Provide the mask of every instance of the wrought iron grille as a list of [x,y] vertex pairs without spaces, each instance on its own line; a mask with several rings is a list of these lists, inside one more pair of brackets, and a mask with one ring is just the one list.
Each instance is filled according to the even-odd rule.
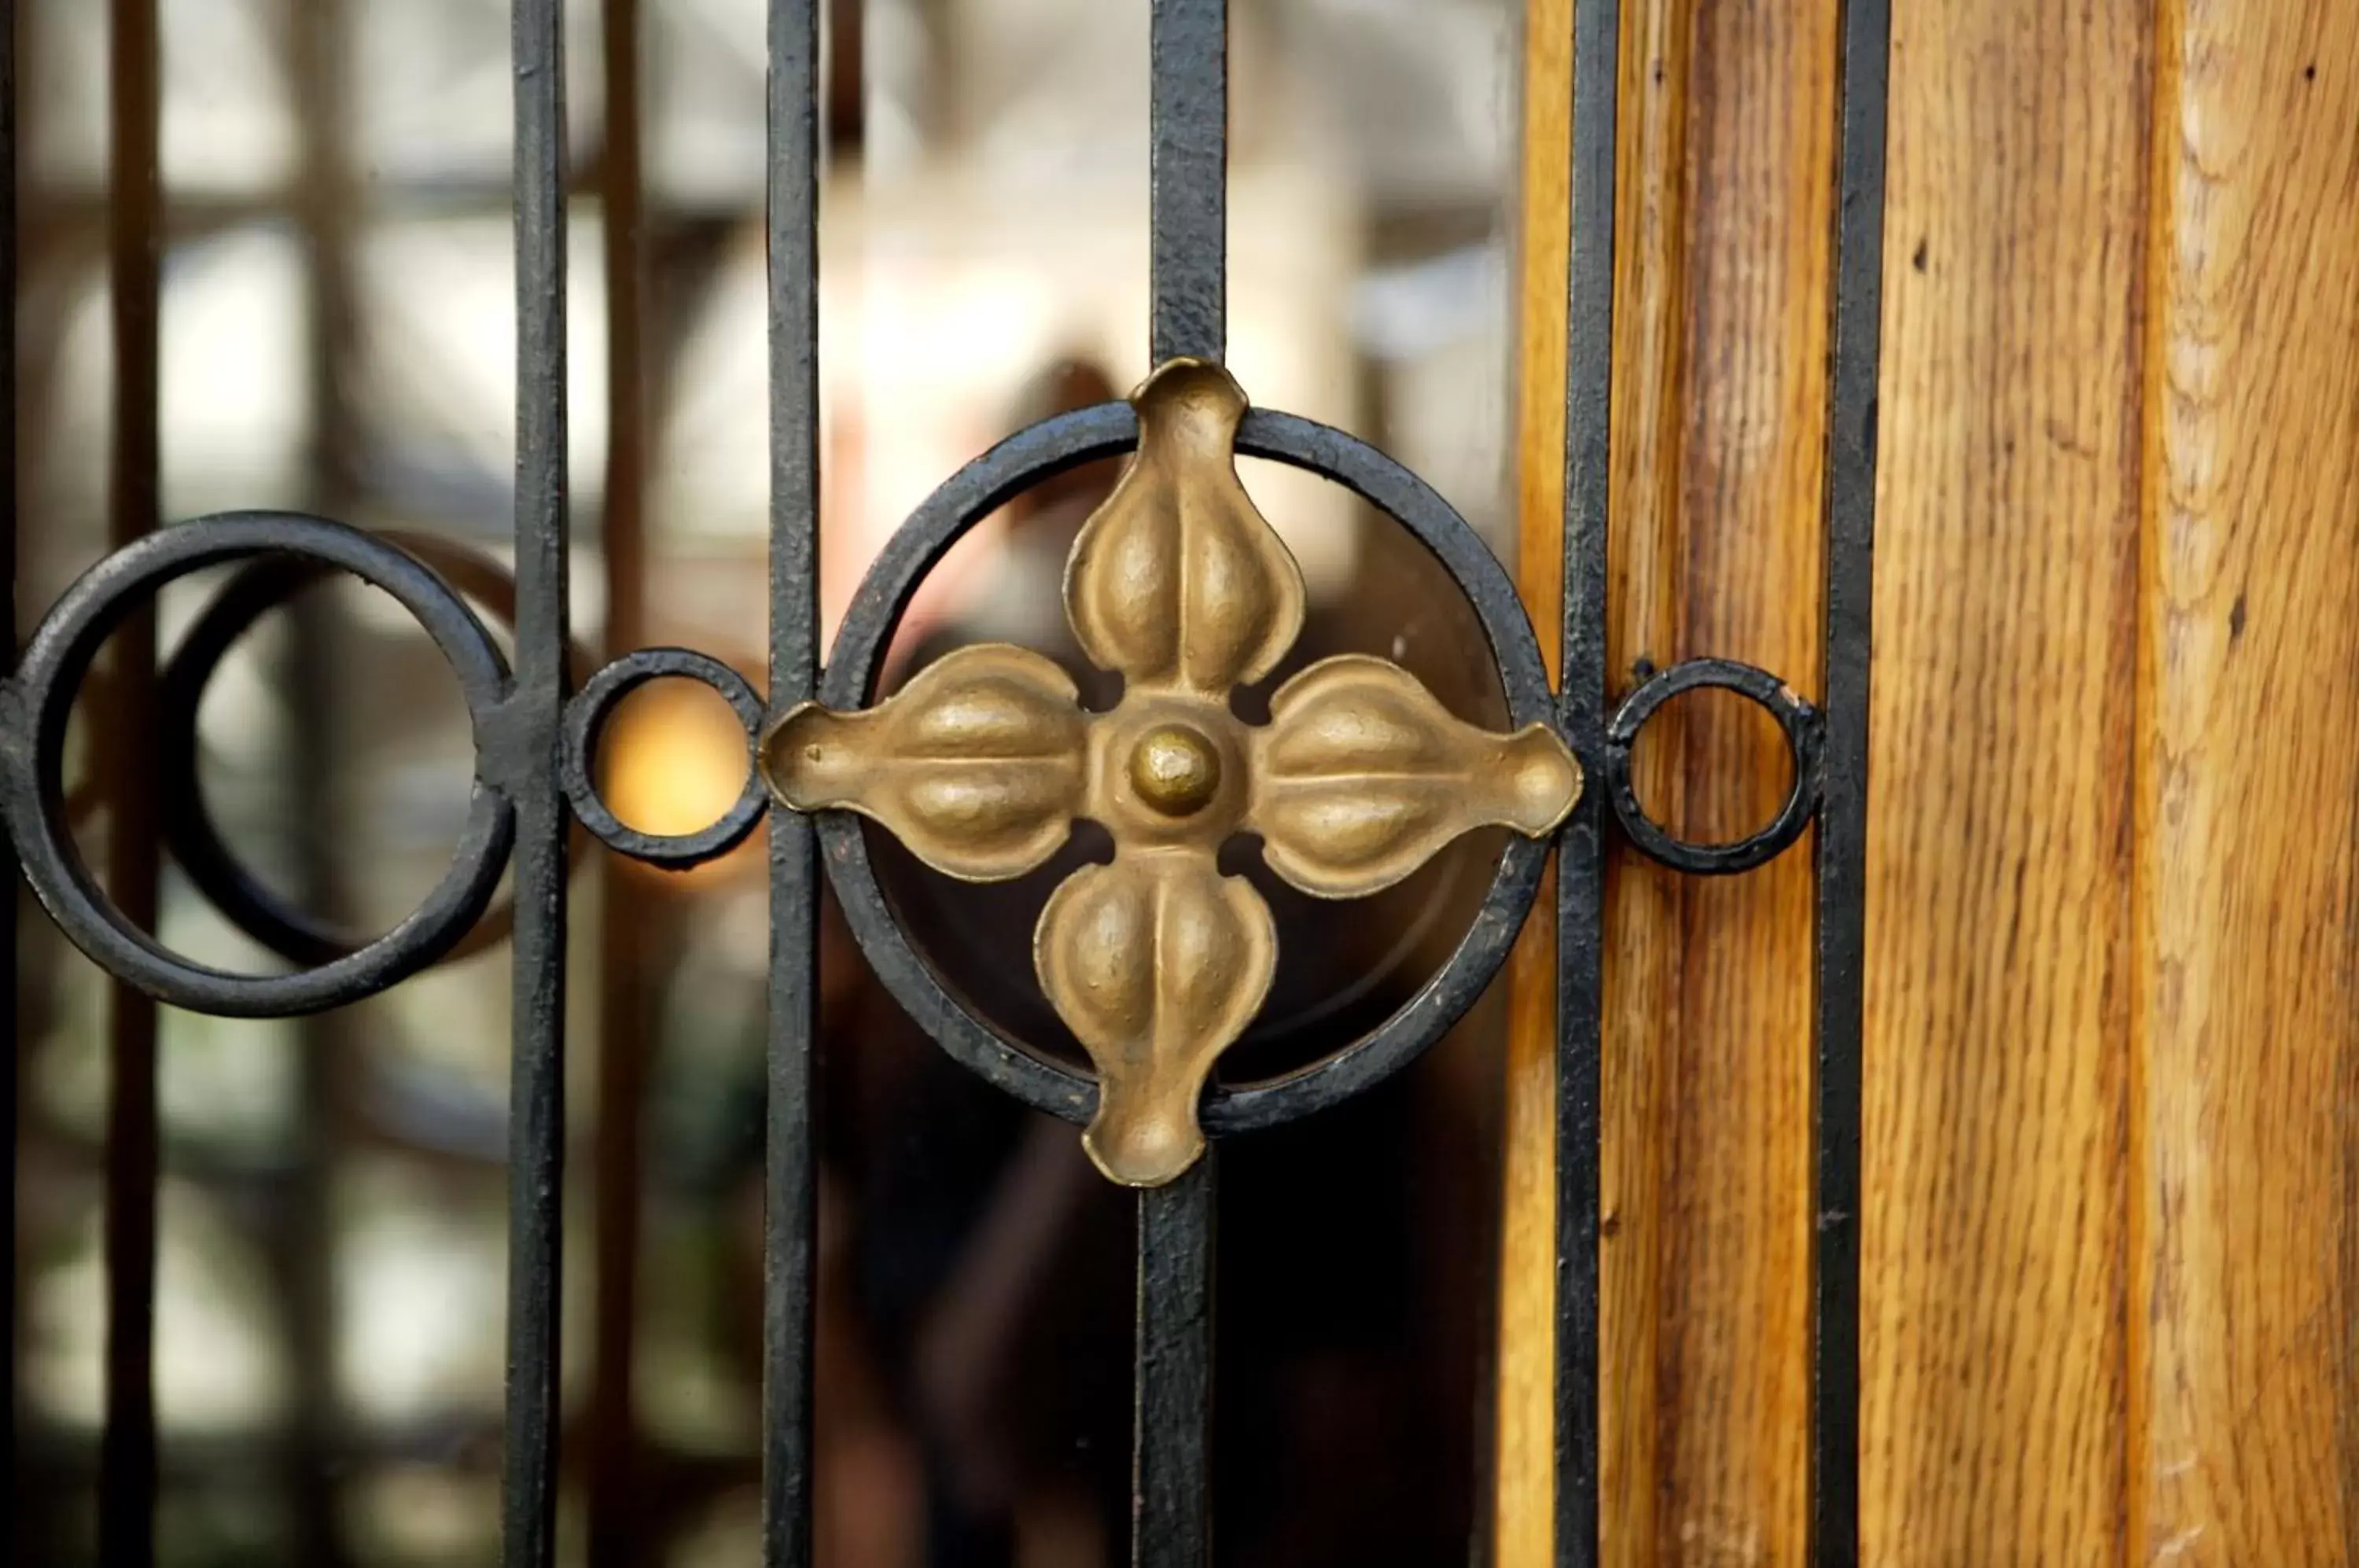
[[[1226,343],[1227,18],[1223,0],[1152,0],[1152,321],[1156,376],[1129,401],[1108,402],[1039,422],[975,458],[916,510],[864,580],[824,664],[819,646],[818,173],[822,136],[818,0],[770,0],[767,273],[771,429],[766,698],[727,665],[688,648],[632,651],[579,680],[571,664],[568,585],[565,64],[559,0],[516,0],[514,6],[516,472],[511,657],[462,596],[493,597],[467,557],[281,512],[220,513],[154,531],[157,161],[153,5],[117,5],[117,549],[50,607],[0,691],[0,800],[22,875],[65,933],[113,975],[147,998],[211,1014],[286,1018],[350,1003],[393,986],[480,931],[505,870],[515,948],[504,1555],[513,1564],[553,1560],[569,831],[577,822],[617,855],[684,868],[728,852],[766,820],[771,884],[762,1410],[765,1561],[784,1568],[810,1562],[815,1240],[813,1055],[821,866],[883,982],[953,1057],[1022,1103],[1091,1127],[1093,1156],[1138,1190],[1132,1561],[1179,1568],[1210,1562],[1216,1141],[1320,1113],[1398,1071],[1485,990],[1543,886],[1556,850],[1559,1148],[1555,1543],[1567,1565],[1597,1561],[1601,927],[1610,824],[1647,855],[1682,872],[1741,874],[1785,852],[1814,823],[1818,872],[1811,1441],[1813,1560],[1854,1562],[1863,863],[1887,0],[1850,0],[1843,27],[1826,524],[1825,663],[1819,702],[1767,671],[1716,659],[1641,672],[1617,702],[1605,665],[1617,55],[1616,0],[1575,5],[1561,690],[1553,690],[1513,584],[1473,531],[1430,485],[1346,434],[1280,410],[1248,408],[1220,367]],[[215,663],[254,618],[302,583],[339,569],[375,585],[419,620],[459,676],[477,746],[475,791],[458,855],[426,902],[392,931],[350,949],[238,872],[173,759]],[[1446,569],[1473,607],[1517,736],[1484,736],[1374,659],[1296,684],[1266,735],[1206,715],[1288,641],[1290,571],[1228,464],[1235,453],[1280,462],[1333,480],[1388,514]],[[1206,1087],[1210,1060],[1258,1006],[1274,959],[1266,911],[1173,823],[1216,836],[1246,821],[1307,890],[1341,897],[1413,866],[1443,840],[1479,821],[1515,826],[1478,917],[1440,972],[1386,1022],[1338,1053],[1279,1079]],[[1009,497],[1085,462],[1136,453],[1125,483],[1076,548],[1068,596],[1086,647],[1159,706],[1151,733],[1082,714],[1009,649],[970,661],[930,707],[914,690],[873,709],[882,651],[925,576],[968,530]],[[1011,1040],[941,985],[897,923],[871,864],[864,812],[958,876],[1006,875],[1077,815],[1113,818],[1131,890],[1071,883],[1070,928],[1044,916],[1041,977],[1093,1053],[1085,1075]],[[1679,693],[1715,686],[1766,708],[1781,726],[1794,784],[1772,822],[1749,838],[1701,845],[1650,817],[1632,784],[1639,731]],[[663,677],[701,681],[740,719],[756,760],[741,796],[719,822],[676,838],[624,824],[592,773],[601,728],[634,688]],[[116,800],[104,887],[76,848],[63,785],[68,716],[102,643],[127,636],[134,679],[157,664],[148,604],[164,584],[211,567],[250,561],[173,651],[150,692],[161,734],[121,737],[129,776],[162,767],[159,786]],[[149,1325],[136,1312],[114,1326],[100,1495],[102,1556],[114,1564],[153,1555],[154,1413],[143,1404]],[[108,1215],[112,1302],[153,1301],[156,1084],[115,1083]],[[164,841],[239,925],[299,965],[252,977],[206,967],[163,947],[148,932]],[[13,58],[0,61],[0,263],[14,298],[16,86]],[[152,1058],[152,1009],[117,1008],[118,1062]],[[1287,789],[1308,790],[1310,825],[1288,828]]]

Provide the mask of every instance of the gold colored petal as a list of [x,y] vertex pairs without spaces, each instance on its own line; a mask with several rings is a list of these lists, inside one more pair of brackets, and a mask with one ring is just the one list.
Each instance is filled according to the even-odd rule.
[[1111,865],[1086,866],[1060,886],[1044,910],[1035,935],[1035,965],[1046,995],[1085,1047],[1098,1071],[1098,1112],[1084,1135],[1084,1147],[1102,1172],[1119,1183],[1142,1187],[1162,1185],[1187,1171],[1205,1148],[1197,1106],[1216,1057],[1237,1039],[1266,998],[1276,964],[1276,931],[1267,905],[1244,880],[1221,875],[1211,855],[1192,848],[1120,854]]
[[1093,661],[1141,686],[1178,687],[1214,696],[1268,673],[1297,638],[1304,615],[1304,590],[1298,565],[1238,483],[1233,441],[1247,401],[1234,381],[1216,365],[1180,358],[1164,364],[1131,396],[1140,421],[1140,444],[1113,492],[1085,524],[1070,558],[1065,586],[1069,615],[1081,646]]
[[1071,677],[1046,657],[1007,645],[984,645],[957,650],[927,668],[893,698],[873,709],[842,714],[810,702],[788,712],[763,740],[760,767],[773,795],[795,810],[849,808],[885,824],[927,865],[970,882],[1005,880],[1038,866],[1065,842],[1083,793],[1089,722]]
[[1288,681],[1272,699],[1272,724],[1255,736],[1253,794],[1245,825],[1264,835],[1268,866],[1291,885],[1317,896],[1342,898],[1370,894],[1406,877],[1450,840],[1480,825],[1501,824],[1538,839],[1556,830],[1582,789],[1582,769],[1560,737],[1538,724],[1508,736],[1489,733],[1458,720],[1408,672],[1373,657],[1345,656],[1321,661]]

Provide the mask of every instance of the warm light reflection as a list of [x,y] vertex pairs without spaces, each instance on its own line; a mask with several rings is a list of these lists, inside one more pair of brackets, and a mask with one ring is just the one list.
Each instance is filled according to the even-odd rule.
[[749,755],[745,730],[729,704],[706,686],[688,680],[653,681],[624,699],[609,716],[601,747],[603,797],[614,814],[628,827],[655,834],[679,835],[700,831],[720,818],[741,795],[748,777]]

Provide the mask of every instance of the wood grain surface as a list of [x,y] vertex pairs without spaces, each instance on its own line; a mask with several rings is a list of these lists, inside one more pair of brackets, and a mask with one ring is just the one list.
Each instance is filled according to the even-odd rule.
[[[1603,1545],[1608,1563],[1799,1562],[1804,1525],[1811,882],[1802,853],[1746,878],[1699,882],[1616,848],[1607,891],[1602,1298]],[[1817,659],[1822,539],[1793,520],[1815,515],[1821,481],[1834,4],[1694,8],[1680,0],[1634,0],[1623,12],[1610,640],[1617,694],[1636,682],[1636,668],[1709,653],[1747,659],[1809,682]],[[1562,199],[1570,6],[1531,6],[1519,402],[1526,454],[1561,451],[1564,256]],[[1771,816],[1791,777],[1782,741],[1767,720],[1737,700],[1709,696],[1675,702],[1651,724],[1636,757],[1640,796],[1667,824],[1698,839],[1735,838]],[[1528,1376],[1525,1335],[1546,1333],[1545,1271],[1510,1268],[1503,1356],[1500,1563],[1549,1562],[1545,1520],[1524,1505],[1534,1449],[1516,1445],[1546,1430],[1546,1384]],[[1538,457],[1522,467],[1523,583],[1540,625],[1556,616],[1561,474]],[[1513,971],[1519,1075],[1509,1099],[1554,1088],[1546,1073],[1552,978],[1543,961]],[[1509,1247],[1548,1236],[1517,1216],[1548,1212],[1547,1169],[1510,1148]],[[1533,931],[1521,957],[1546,953],[1554,933]]]
[[2137,629],[2131,1091],[2129,1558],[2143,1564],[2331,1564],[2354,1561],[2353,1509],[2359,1507],[2359,1291],[2354,1291],[2353,1126],[2359,1101],[2359,973],[2354,973],[2354,810],[2359,800],[2359,8],[2346,3],[2168,0],[2157,38]]
[[[1493,1554],[1497,1568],[1549,1568],[1552,1563],[1555,1171],[1554,884],[1551,869],[1509,959],[1503,1116],[1500,1267],[1493,1468]],[[1516,235],[1516,491],[1518,529],[1517,583],[1552,681],[1560,674],[1556,626],[1562,604],[1561,535],[1565,427],[1566,287],[1569,263],[1569,149],[1571,60],[1569,0],[1529,0],[1525,30],[1520,214]]]
[[1944,0],[1895,7],[1868,852],[1863,1275],[1863,1552],[1871,1563],[2094,1564],[2119,1560],[2125,1443],[2130,803],[2141,413],[2139,319],[2146,212],[2150,0]]
[[[2359,839],[2359,6],[2324,0],[1896,0],[1892,65],[1869,864],[1863,1323],[1863,1553],[1875,1564],[2359,1563],[2359,988],[2353,880]],[[1801,1563],[1806,1436],[1810,883],[1800,849],[1760,874],[1718,884],[1675,879],[1617,851],[1608,876],[1603,1421],[1605,1560],[1621,1565]],[[1618,689],[1633,662],[1723,653],[1815,683],[1835,0],[1726,5],[1629,0],[1624,10],[1612,624]],[[1514,976],[1496,1560],[1513,1568],[1547,1563],[1549,942],[1537,920]],[[1529,6],[1519,377],[1524,583],[1537,619],[1553,625],[1560,499],[1567,3]],[[1738,705],[1672,708],[1640,748],[1640,791],[1663,818],[1704,837],[1759,821],[1783,781],[1776,738]]]

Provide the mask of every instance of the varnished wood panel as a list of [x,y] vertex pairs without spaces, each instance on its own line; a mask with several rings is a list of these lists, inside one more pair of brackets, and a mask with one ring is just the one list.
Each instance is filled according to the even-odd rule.
[[[1603,926],[1600,1312],[1602,1388],[1600,1514],[1602,1560],[1626,1568],[1651,1568],[1664,1561],[1658,1516],[1669,1479],[1665,1380],[1676,1378],[1665,1314],[1672,1152],[1662,1119],[1677,1064],[1681,976],[1681,878],[1609,840]],[[1683,583],[1681,480],[1686,309],[1688,78],[1693,35],[1690,6],[1679,0],[1635,0],[1625,7],[1618,79],[1617,228],[1607,648],[1615,670],[1677,645]],[[1683,818],[1684,703],[1665,712],[1634,765],[1641,797],[1670,821]]]
[[[2359,1563],[2359,9],[2324,0],[1900,0],[1893,44],[1869,858],[1862,1458],[1864,1558],[1875,1563]],[[1806,1433],[1809,881],[1802,855],[1725,884],[1673,878],[1615,852],[1608,889],[1603,1411],[1605,1560],[1625,1565],[1800,1562]],[[1835,8],[1629,0],[1625,10],[1611,632],[1614,663],[1730,653],[1816,683],[1828,191]],[[1500,1563],[1546,1563],[1548,1009],[1546,964],[1518,969],[1501,1422]],[[1553,624],[1561,454],[1564,11],[1535,0],[1522,310],[1524,574],[1538,616]],[[1779,753],[1739,709],[1674,709],[1640,753],[1641,791],[1699,834],[1755,822],[1774,796]]]
[[2297,0],[2165,0],[2158,45],[2146,384],[2145,507],[2139,580],[2132,1132],[2132,1414],[2126,1504],[2132,1563],[2186,1564],[2340,1564],[2354,1561],[2351,1514],[2359,1502],[2352,1131],[2359,1092],[2359,974],[2354,966],[2354,809],[2359,809],[2359,7]]
[[[1555,1162],[1555,901],[1551,869],[1510,957],[1503,1114],[1501,1251],[1493,1463],[1493,1543],[1496,1568],[1551,1568],[1553,1545]],[[1516,240],[1516,492],[1518,531],[1517,583],[1552,681],[1559,674],[1558,626],[1562,604],[1561,525],[1565,430],[1566,292],[1569,262],[1571,34],[1569,0],[1529,0],[1524,41],[1521,198]]]
[[[1605,1561],[1618,1564],[1801,1561],[1805,1513],[1810,880],[1802,853],[1751,877],[1704,883],[1677,876],[1621,847],[1610,861],[1607,901],[1601,1339],[1603,1377],[1602,1519]],[[1745,658],[1810,684],[1817,660],[1834,4],[1696,8],[1683,0],[1635,0],[1625,8],[1621,78],[1610,642],[1617,691],[1635,683],[1634,666],[1710,653]],[[1539,625],[1554,625],[1562,495],[1557,465],[1538,455],[1561,450],[1563,169],[1570,5],[1537,3],[1530,8],[1521,354],[1523,583]],[[1677,702],[1652,724],[1636,757],[1641,795],[1667,822],[1697,837],[1736,837],[1771,814],[1789,776],[1782,741],[1734,700]],[[1545,1269],[1509,1267],[1503,1348],[1501,1563],[1546,1563],[1545,1523],[1523,1504],[1547,1414],[1545,1383],[1521,1371],[1546,1334]],[[1533,931],[1514,976],[1518,1062],[1509,1101],[1553,1089],[1547,1072],[1550,931]],[[1511,1146],[1507,1245],[1546,1245],[1546,1168]]]
[[2129,811],[2140,459],[2140,357],[2152,0],[1912,0],[1894,7],[1866,909],[1863,1269],[1863,1552],[1889,1564],[2103,1563],[2120,1558],[2124,1467],[2127,1058],[2130,1028]]
[[[1662,1431],[1656,1560],[1669,1563],[1801,1564],[1806,1549],[1810,1203],[1810,1184],[1814,882],[1808,843],[1742,877],[1679,878],[1678,1000],[1667,1041],[1668,1089],[1655,1127],[1629,1130],[1665,1146],[1659,1406],[1625,1413]],[[1743,659],[1815,692],[1823,603],[1822,504],[1837,6],[1832,0],[1783,0],[1779,5],[1695,6],[1686,82],[1685,255],[1675,288],[1686,321],[1680,344],[1676,586],[1682,619],[1673,644],[1638,648],[1658,665],[1704,654]],[[1787,790],[1792,768],[1775,724],[1739,699],[1688,703],[1680,822],[1693,839],[1731,840],[1770,820]]]

